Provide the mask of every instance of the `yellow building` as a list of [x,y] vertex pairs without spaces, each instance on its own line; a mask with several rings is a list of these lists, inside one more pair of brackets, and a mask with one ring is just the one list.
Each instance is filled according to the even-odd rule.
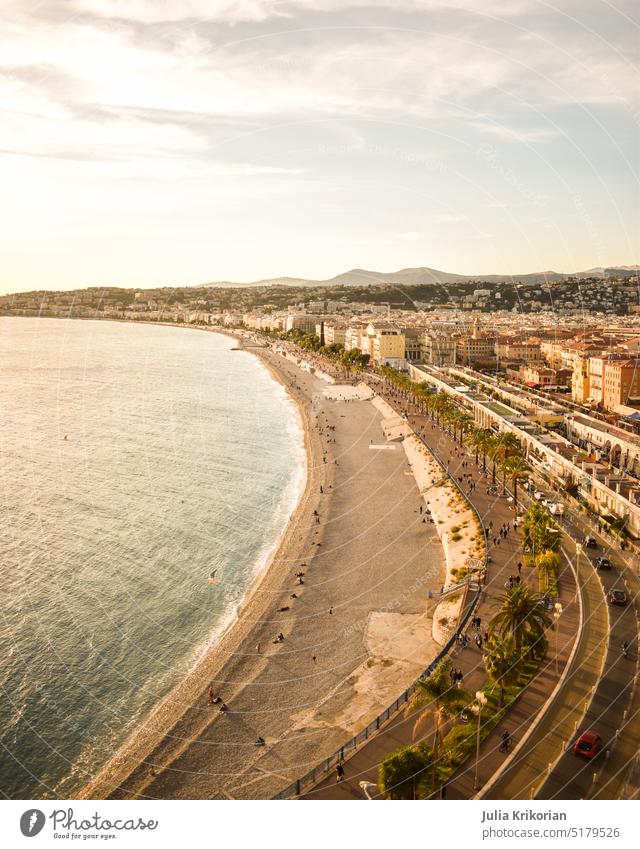
[[571,392],[572,400],[577,403],[582,404],[586,403],[590,397],[590,371],[589,367],[590,359],[588,355],[574,357],[571,385]]
[[378,365],[389,365],[395,368],[403,368],[405,364],[405,336],[398,328],[387,322],[369,323],[363,336],[363,352],[369,354],[373,362]]

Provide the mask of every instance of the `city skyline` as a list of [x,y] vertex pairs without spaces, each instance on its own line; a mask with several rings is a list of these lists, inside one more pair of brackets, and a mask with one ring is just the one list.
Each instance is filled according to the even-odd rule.
[[325,279],[351,268],[394,269],[425,266],[471,275],[564,271],[637,263],[638,164],[637,13],[632,4],[566,3],[561,11],[534,0],[459,3],[308,0],[297,2],[182,3],[180,7],[155,2],[49,1],[35,5],[7,2],[0,73],[3,119],[0,142],[3,182],[13,203],[5,228],[0,292],[110,285],[129,287],[196,284],[216,280],[252,281],[281,275]]

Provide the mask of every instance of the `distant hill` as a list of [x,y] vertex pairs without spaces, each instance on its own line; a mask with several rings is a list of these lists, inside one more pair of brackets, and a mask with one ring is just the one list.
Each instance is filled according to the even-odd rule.
[[[298,287],[329,286],[359,286],[396,285],[400,287],[416,285],[443,284],[470,281],[497,283],[521,283],[527,285],[556,282],[571,277],[585,278],[590,277],[605,277],[605,269],[601,267],[576,272],[564,273],[551,270],[531,273],[507,275],[488,274],[464,275],[441,271],[427,267],[416,267],[387,273],[363,269],[353,269],[329,279],[308,279],[292,277],[282,277],[262,280],[246,283],[223,281],[201,284],[201,288],[212,287],[245,287],[268,286]],[[639,270],[640,266],[610,266],[606,268],[609,273],[615,268],[621,271]]]

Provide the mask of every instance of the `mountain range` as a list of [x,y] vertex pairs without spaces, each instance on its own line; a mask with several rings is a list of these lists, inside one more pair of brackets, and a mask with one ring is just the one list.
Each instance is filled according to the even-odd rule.
[[[564,273],[553,271],[546,271],[522,274],[506,275],[495,274],[465,275],[442,271],[426,267],[404,268],[394,272],[381,272],[362,269],[353,269],[328,279],[310,279],[291,277],[264,279],[248,283],[222,281],[202,284],[201,288],[210,287],[246,287],[269,286],[304,287],[359,286],[403,286],[447,284],[472,281],[494,283],[519,283],[531,285],[556,282],[570,277],[585,278],[592,277],[601,278],[605,277],[605,269],[601,267],[576,272]],[[606,270],[615,269],[623,272],[637,271],[640,266],[609,266]]]

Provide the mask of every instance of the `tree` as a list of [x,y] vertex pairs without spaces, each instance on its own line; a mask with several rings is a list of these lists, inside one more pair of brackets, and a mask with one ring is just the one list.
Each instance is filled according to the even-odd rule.
[[503,706],[506,689],[517,684],[520,680],[523,661],[523,652],[516,647],[516,643],[513,634],[508,634],[503,637],[493,633],[485,644],[485,652],[483,656],[483,660],[488,677],[499,690],[499,707]]
[[415,746],[405,746],[387,756],[380,764],[378,770],[378,786],[388,799],[416,799],[419,795],[419,787],[425,783],[425,779],[436,763],[436,758],[431,748],[426,743],[421,743]]
[[561,535],[557,526],[545,509],[538,503],[533,503],[524,515],[522,526],[523,545],[529,549],[534,558],[548,550],[555,551],[560,547]]
[[483,471],[486,471],[486,463],[487,455],[493,450],[494,444],[494,435],[490,430],[483,428],[476,430],[473,437],[474,443],[482,455]]
[[522,457],[514,455],[505,457],[501,464],[503,475],[503,483],[506,488],[507,480],[513,485],[514,508],[516,512],[518,504],[517,497],[517,490],[518,482],[528,479],[529,469]]
[[433,750],[438,756],[444,735],[444,731],[447,721],[472,700],[470,694],[452,684],[450,676],[452,665],[451,659],[447,657],[439,663],[429,677],[418,680],[413,698],[406,711],[407,715],[420,711],[420,715],[414,726],[414,736],[430,717],[434,719],[434,729]]
[[498,600],[499,610],[492,619],[489,625],[489,634],[504,637],[513,636],[516,650],[520,651],[525,644],[532,646],[543,640],[545,629],[550,626],[551,620],[546,610],[543,598],[540,594],[532,591],[525,585],[521,583],[512,585]]

